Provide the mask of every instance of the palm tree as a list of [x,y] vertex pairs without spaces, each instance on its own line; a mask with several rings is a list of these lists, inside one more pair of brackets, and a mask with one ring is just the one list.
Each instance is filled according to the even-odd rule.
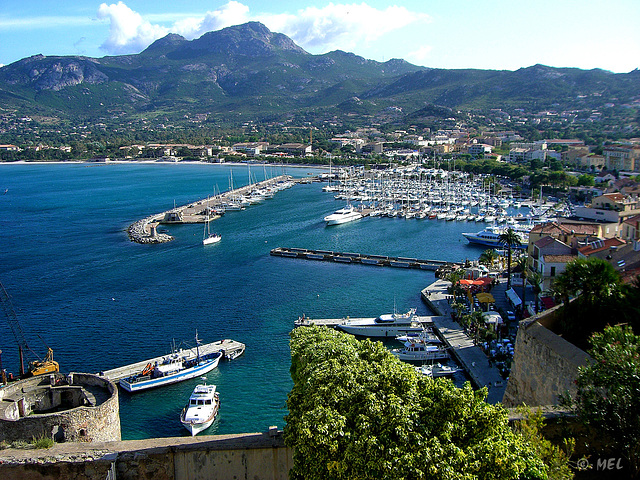
[[508,276],[507,289],[511,288],[511,271],[512,249],[514,245],[520,245],[520,238],[516,232],[512,228],[508,228],[506,231],[499,236],[499,242],[507,248],[507,272]]
[[528,274],[528,278],[533,288],[534,295],[535,299],[535,308],[536,314],[539,310],[539,295],[542,291],[540,284],[542,283],[543,279],[542,275],[537,271],[535,271]]
[[497,252],[493,249],[487,249],[480,255],[479,259],[479,263],[483,264],[484,265],[488,265],[489,267],[493,266],[494,262],[498,259],[499,256]]
[[521,271],[522,283],[522,303],[523,311],[524,313],[526,294],[526,288],[528,275],[527,266],[527,256],[523,256],[518,259],[517,264]]

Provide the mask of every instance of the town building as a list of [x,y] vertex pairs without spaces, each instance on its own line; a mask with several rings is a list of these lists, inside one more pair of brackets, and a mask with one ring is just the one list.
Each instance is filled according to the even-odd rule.
[[603,155],[605,159],[605,166],[607,170],[625,171],[634,172],[640,172],[640,145],[612,145],[603,147]]

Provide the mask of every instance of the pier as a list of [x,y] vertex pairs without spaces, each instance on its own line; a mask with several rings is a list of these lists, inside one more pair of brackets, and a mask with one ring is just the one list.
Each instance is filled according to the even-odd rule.
[[381,266],[401,268],[411,268],[435,271],[441,268],[456,266],[453,263],[440,260],[427,260],[412,258],[364,254],[359,253],[339,252],[320,250],[311,250],[303,248],[285,247],[276,247],[270,251],[270,255],[292,258],[321,261],[328,261],[342,263],[350,263],[366,265]]
[[163,243],[173,240],[172,236],[165,233],[157,233],[157,227],[161,224],[186,224],[203,223],[207,221],[207,211],[209,221],[221,218],[215,211],[223,211],[226,205],[233,202],[233,199],[249,193],[255,189],[266,189],[283,182],[290,182],[299,183],[307,179],[294,179],[287,175],[281,175],[273,178],[228,191],[224,193],[209,197],[153,215],[146,217],[131,224],[127,230],[130,240],[140,244]]
[[[161,363],[165,355],[160,356],[98,373],[99,375],[115,382],[139,373],[149,364],[157,362]],[[201,356],[221,351],[223,354],[223,358],[229,358],[239,351],[243,352],[246,346],[242,343],[228,339],[223,340],[199,346],[198,350]],[[178,350],[178,353],[184,354],[188,360],[196,358],[197,354],[196,347]]]
[[497,368],[490,365],[487,357],[480,347],[474,344],[473,340],[466,334],[461,326],[451,318],[452,307],[449,305],[447,289],[449,281],[438,280],[421,292],[422,299],[438,316],[432,317],[434,329],[447,346],[456,359],[465,370],[476,387],[480,388],[486,386],[488,390],[487,403],[496,404],[501,402],[506,388],[506,381],[501,376]]
[[[368,318],[367,317],[361,318],[353,318],[348,316],[346,317],[335,319],[314,319],[303,316],[294,322],[296,327],[301,326],[310,326],[314,325],[335,328],[348,321],[357,321],[366,320],[373,321],[374,317]],[[433,323],[433,316],[415,316],[414,320],[420,323],[425,327],[430,327]]]

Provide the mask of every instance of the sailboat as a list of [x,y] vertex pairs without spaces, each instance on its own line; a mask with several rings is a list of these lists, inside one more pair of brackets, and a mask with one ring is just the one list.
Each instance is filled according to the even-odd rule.
[[219,234],[211,233],[209,225],[210,221],[209,214],[209,206],[206,206],[206,216],[204,228],[203,239],[203,245],[207,245],[219,242],[221,240],[221,236]]

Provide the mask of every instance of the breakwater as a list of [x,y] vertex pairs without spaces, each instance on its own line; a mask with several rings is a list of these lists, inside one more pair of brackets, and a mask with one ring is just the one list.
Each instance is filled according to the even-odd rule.
[[231,203],[236,203],[236,199],[249,194],[254,190],[269,189],[285,182],[296,182],[290,175],[281,175],[263,181],[227,191],[221,194],[206,198],[153,215],[146,217],[135,222],[128,227],[127,232],[131,241],[143,244],[154,244],[172,241],[174,237],[166,233],[156,231],[159,224],[177,224],[202,223],[220,218],[221,215]]
[[431,260],[403,257],[398,257],[345,252],[338,252],[322,250],[311,250],[303,248],[289,247],[276,247],[270,251],[270,255],[292,258],[321,261],[329,261],[341,263],[352,263],[365,265],[382,266],[401,268],[414,268],[433,271],[443,268],[450,267],[456,265],[451,262],[439,260]]

